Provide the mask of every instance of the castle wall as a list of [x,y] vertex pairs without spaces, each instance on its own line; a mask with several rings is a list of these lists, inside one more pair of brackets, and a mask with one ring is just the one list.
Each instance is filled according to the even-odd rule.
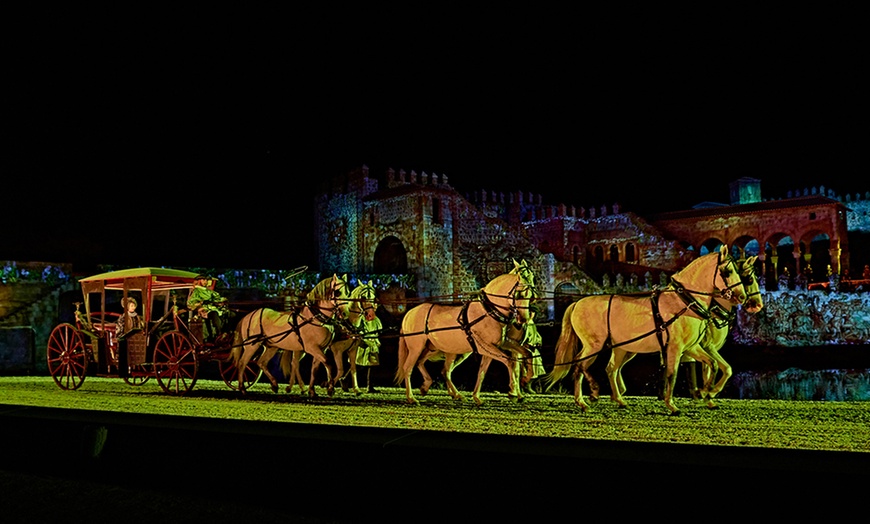
[[870,192],[866,192],[863,196],[859,194],[851,195],[846,195],[843,201],[844,205],[848,208],[847,215],[848,230],[870,233]]

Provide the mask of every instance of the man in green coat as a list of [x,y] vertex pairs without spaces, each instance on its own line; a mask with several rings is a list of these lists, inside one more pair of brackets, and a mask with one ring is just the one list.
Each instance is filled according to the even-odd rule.
[[198,317],[203,319],[203,335],[206,341],[213,341],[222,331],[223,321],[228,314],[227,300],[217,292],[212,289],[211,278],[206,275],[197,275],[194,280],[194,286],[190,291],[187,301],[187,307],[192,318]]

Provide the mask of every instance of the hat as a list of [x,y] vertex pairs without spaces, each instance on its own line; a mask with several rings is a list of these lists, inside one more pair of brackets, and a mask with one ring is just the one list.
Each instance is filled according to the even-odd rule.
[[195,278],[194,276],[194,280],[198,280],[203,279],[207,280],[211,279],[211,277],[207,275],[203,274],[198,274]]
[[135,298],[131,297],[125,297],[127,298],[122,298],[121,302],[122,308],[127,309],[128,305],[129,302],[133,302],[135,308],[138,304]]

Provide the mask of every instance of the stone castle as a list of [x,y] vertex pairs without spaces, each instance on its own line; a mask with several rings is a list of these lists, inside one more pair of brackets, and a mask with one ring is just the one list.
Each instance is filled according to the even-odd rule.
[[537,280],[544,292],[558,295],[647,288],[665,282],[667,275],[681,268],[695,257],[725,244],[736,254],[759,255],[759,273],[772,283],[785,270],[794,276],[811,270],[810,280],[822,280],[829,265],[836,274],[848,272],[850,265],[849,231],[870,232],[870,194],[840,197],[831,190],[815,188],[789,194],[785,199],[761,199],[760,180],[744,177],[730,184],[730,204],[703,203],[690,210],[641,217],[618,206],[585,209],[563,204],[545,205],[540,196],[525,192],[503,193],[481,191],[462,196],[450,185],[447,175],[389,170],[378,178],[364,166],[326,183],[317,197],[315,226],[321,272],[339,271],[366,274],[388,273],[413,274],[416,278],[416,294],[421,297],[459,297],[482,287],[491,278],[510,269],[511,259],[525,259],[538,270]]

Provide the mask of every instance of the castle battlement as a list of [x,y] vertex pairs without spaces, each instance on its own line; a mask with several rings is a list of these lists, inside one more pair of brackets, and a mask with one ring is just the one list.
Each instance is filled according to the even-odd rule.
[[419,174],[414,170],[407,172],[400,168],[398,172],[391,167],[386,171],[387,183],[387,188],[393,188],[405,185],[417,185],[437,187],[448,189],[452,189],[449,183],[448,176],[445,174],[440,175],[433,173],[431,175],[423,171]]
[[532,222],[541,220],[560,219],[577,219],[584,220],[611,215],[616,215],[621,212],[620,204],[616,203],[609,207],[605,205],[598,207],[583,208],[564,204],[544,204],[542,195],[530,192],[516,191],[507,193],[490,191],[484,189],[465,194],[465,199],[480,209],[488,216],[497,217],[510,222]]

